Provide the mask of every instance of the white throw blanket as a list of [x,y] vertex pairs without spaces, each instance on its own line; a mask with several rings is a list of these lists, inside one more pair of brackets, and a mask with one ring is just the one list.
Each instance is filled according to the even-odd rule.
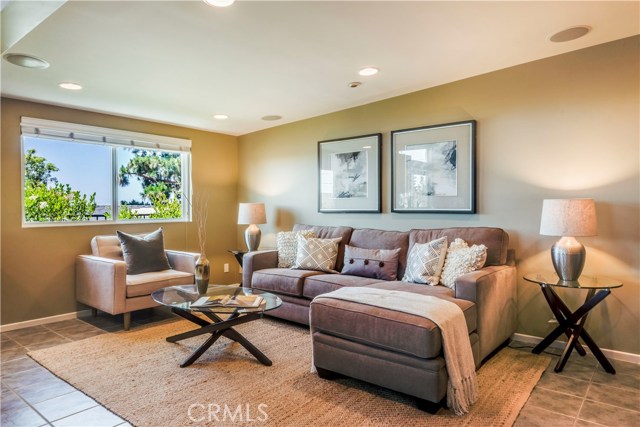
[[364,287],[345,287],[335,291],[317,296],[314,301],[327,298],[344,300],[379,307],[424,317],[434,322],[441,330],[443,350],[448,375],[447,404],[456,415],[464,415],[478,399],[478,388],[474,361],[470,343],[468,330],[462,310],[455,304],[440,298],[401,291],[379,289]]

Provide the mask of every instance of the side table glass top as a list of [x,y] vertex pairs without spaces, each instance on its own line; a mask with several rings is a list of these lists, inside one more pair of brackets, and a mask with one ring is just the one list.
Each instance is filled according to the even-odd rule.
[[230,313],[236,311],[240,313],[249,312],[258,312],[271,310],[280,306],[282,302],[276,295],[266,292],[236,286],[216,285],[209,286],[206,296],[260,295],[266,301],[260,307],[252,308],[220,307],[204,307],[191,308],[191,304],[204,295],[199,295],[195,285],[182,285],[180,286],[173,286],[157,290],[152,293],[152,298],[157,302],[163,305],[177,308],[189,311],[203,311],[219,313]]
[[544,285],[567,288],[590,289],[610,289],[622,287],[624,285],[618,280],[600,276],[593,276],[581,275],[577,281],[563,281],[553,272],[537,272],[524,275],[524,279],[530,282],[536,283],[540,285]]

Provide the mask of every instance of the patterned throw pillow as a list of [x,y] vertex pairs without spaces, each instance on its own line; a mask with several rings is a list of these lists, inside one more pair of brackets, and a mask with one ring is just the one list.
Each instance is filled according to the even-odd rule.
[[464,274],[474,271],[483,267],[486,261],[487,255],[487,247],[484,245],[474,245],[470,247],[464,240],[458,238],[453,241],[448,250],[441,278],[441,283],[451,289],[455,289],[455,282],[456,278]]
[[306,238],[298,235],[297,240],[298,244],[296,262],[292,268],[296,269],[313,270],[322,271],[332,273],[338,273],[334,270],[338,252],[338,245],[342,238],[325,239],[315,238]]
[[278,254],[278,268],[289,268],[295,264],[298,245],[297,240],[297,236],[300,235],[306,238],[312,237],[316,237],[315,232],[311,230],[305,230],[296,232],[292,231],[282,232],[277,233],[276,239],[276,243]]
[[397,279],[398,261],[400,249],[387,250],[385,249],[365,249],[346,245],[345,249],[344,264],[341,274],[372,278],[390,281]]
[[415,243],[410,250],[407,261],[407,265],[403,281],[432,285],[433,286],[439,284],[440,277],[447,249],[447,237],[443,237],[427,243]]

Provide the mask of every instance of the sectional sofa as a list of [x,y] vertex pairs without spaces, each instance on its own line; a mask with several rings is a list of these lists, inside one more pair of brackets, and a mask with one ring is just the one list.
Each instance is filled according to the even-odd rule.
[[[345,245],[368,249],[400,249],[397,276],[399,280],[388,281],[367,277],[288,268],[278,268],[278,251],[259,251],[246,254],[243,261],[243,286],[275,293],[283,300],[283,306],[267,314],[303,324],[312,324],[314,361],[320,375],[328,376],[332,373],[339,373],[409,394],[427,402],[438,403],[445,397],[447,377],[442,351],[441,338],[438,327],[427,319],[398,311],[369,306],[348,301],[322,298],[312,303],[314,297],[347,286],[397,290],[439,297],[457,304],[464,313],[476,367],[515,332],[517,319],[516,290],[516,272],[513,253],[508,250],[509,235],[500,228],[480,227],[433,229],[416,229],[404,232],[345,227],[315,226],[296,224],[292,231],[312,230],[319,238],[340,238],[336,268],[339,273],[344,267]],[[487,248],[486,262],[481,269],[457,277],[454,288],[411,283],[401,281],[407,266],[407,255],[414,244],[429,242],[444,236],[451,242],[458,237],[470,244],[484,244]]]

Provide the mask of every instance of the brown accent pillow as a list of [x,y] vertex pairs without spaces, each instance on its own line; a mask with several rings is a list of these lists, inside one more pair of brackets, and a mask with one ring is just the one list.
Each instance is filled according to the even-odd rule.
[[391,281],[397,279],[398,263],[399,254],[401,250],[400,248],[391,250],[383,249],[367,249],[346,245],[345,249],[344,266],[340,274],[351,275]]
[[147,272],[159,271],[171,269],[171,267],[164,251],[163,234],[163,230],[162,227],[144,236],[138,236],[129,234],[119,231],[116,232],[121,244],[128,275],[139,274]]

